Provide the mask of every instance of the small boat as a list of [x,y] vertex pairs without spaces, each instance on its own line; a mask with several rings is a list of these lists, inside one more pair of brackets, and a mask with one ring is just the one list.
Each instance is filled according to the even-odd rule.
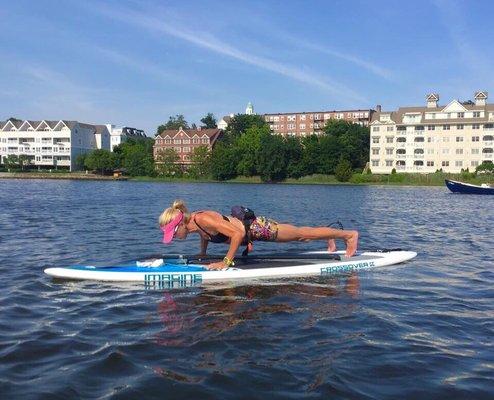
[[452,180],[445,179],[445,183],[449,190],[455,193],[470,194],[494,194],[494,187],[487,184],[477,185],[470,184]]

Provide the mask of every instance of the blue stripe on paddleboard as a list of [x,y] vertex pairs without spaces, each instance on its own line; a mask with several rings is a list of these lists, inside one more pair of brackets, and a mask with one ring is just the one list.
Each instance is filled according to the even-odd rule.
[[159,267],[139,267],[135,265],[106,266],[104,267],[93,266],[77,265],[67,267],[67,269],[88,271],[107,272],[130,272],[151,273],[170,272],[185,273],[203,271],[207,270],[205,267],[197,265],[187,265],[187,266],[172,264],[166,264]]

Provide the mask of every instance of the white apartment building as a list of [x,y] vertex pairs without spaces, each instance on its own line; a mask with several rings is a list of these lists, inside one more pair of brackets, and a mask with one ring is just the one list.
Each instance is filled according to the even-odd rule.
[[78,156],[96,149],[103,149],[110,150],[110,133],[105,125],[92,125],[75,121],[68,121],[64,120],[54,121],[43,120],[39,121],[19,120],[12,119],[5,121],[0,121],[0,163],[3,164],[6,157],[10,155],[26,155],[31,165],[41,168],[66,168],[72,171],[76,169],[76,161]]
[[394,167],[397,172],[420,173],[432,173],[441,168],[444,172],[457,173],[468,168],[471,172],[484,161],[492,162],[494,149],[494,104],[487,104],[488,93],[484,90],[474,93],[474,101],[461,102],[455,99],[445,106],[438,105],[439,95],[434,93],[426,96],[427,102],[426,107],[401,107],[396,111],[382,111],[374,113],[370,125],[370,153],[369,157],[371,171],[375,173],[390,173]]
[[110,151],[113,151],[115,147],[124,142],[128,140],[129,138],[142,139],[147,137],[143,131],[135,128],[129,127],[117,127],[111,124],[107,124],[106,126],[109,132],[111,137],[110,141],[111,145]]

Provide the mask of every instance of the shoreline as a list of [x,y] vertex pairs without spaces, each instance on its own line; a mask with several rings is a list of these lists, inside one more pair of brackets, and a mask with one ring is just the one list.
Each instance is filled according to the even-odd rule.
[[[159,178],[143,176],[135,177],[117,177],[75,172],[71,173],[61,172],[0,172],[0,179],[41,179],[74,180],[113,181],[151,182],[164,183],[217,183],[240,184],[313,185],[322,185],[347,186],[351,185],[360,186],[403,186],[407,187],[430,186],[440,187],[445,185],[444,180],[445,178],[472,183],[481,183],[482,180],[488,183],[494,183],[494,175],[490,174],[479,177],[462,177],[461,174],[439,174],[417,175],[404,174],[386,175],[367,175],[355,174],[351,181],[345,182],[339,182],[331,175],[316,175],[295,179],[291,178],[282,182],[270,183],[263,183],[259,177],[238,177],[232,180],[220,181],[209,179],[171,178]],[[364,180],[361,180],[363,176],[368,178]]]
[[20,172],[0,172],[0,179],[45,179],[68,180],[93,180],[110,181],[129,180],[125,177],[116,178],[112,176],[107,176],[91,174],[81,173],[61,173],[57,172],[49,173],[42,172],[38,173]]

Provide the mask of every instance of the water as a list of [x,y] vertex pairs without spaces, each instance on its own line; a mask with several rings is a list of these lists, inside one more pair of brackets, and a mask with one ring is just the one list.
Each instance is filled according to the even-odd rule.
[[[249,399],[258,398],[407,399],[486,399],[494,397],[494,293],[493,250],[494,196],[452,195],[444,188],[191,184],[25,180],[0,180],[0,399],[69,399],[202,398]],[[314,226],[340,219],[345,226],[361,231],[361,248],[398,247],[419,251],[419,257],[407,264],[334,277],[293,279],[167,290],[145,290],[141,285],[54,281],[42,273],[43,267],[92,262],[108,262],[139,258],[164,251],[156,218],[175,198],[184,198],[192,210],[212,208],[226,213],[233,204],[243,204],[280,221]],[[256,244],[256,251],[323,249],[325,244],[313,242],[308,244]],[[182,243],[174,243],[169,252],[196,252],[199,248],[198,239],[193,237]]]

